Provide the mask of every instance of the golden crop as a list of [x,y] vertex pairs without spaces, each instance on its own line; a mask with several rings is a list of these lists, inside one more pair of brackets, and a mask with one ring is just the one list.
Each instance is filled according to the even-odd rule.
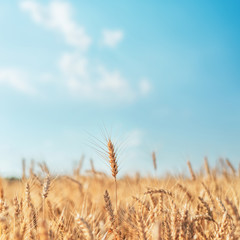
[[[90,239],[150,239],[184,240],[197,239],[203,239],[207,240],[214,239],[240,239],[240,218],[239,214],[240,176],[228,160],[222,161],[220,165],[213,169],[210,168],[205,158],[205,171],[193,171],[191,163],[188,162],[191,178],[184,176],[173,176],[169,175],[163,178],[149,177],[142,177],[138,174],[134,177],[125,177],[117,179],[118,168],[116,156],[114,152],[114,146],[109,143],[108,148],[109,161],[112,168],[112,176],[108,177],[103,173],[96,171],[92,162],[92,169],[84,174],[80,174],[80,167],[75,170],[72,176],[52,176],[45,164],[40,164],[42,171],[36,174],[31,167],[28,175],[25,171],[25,166],[22,179],[18,180],[1,179],[0,222],[0,239],[33,239],[46,240],[55,239],[59,240]],[[154,170],[157,170],[155,153],[153,155]]]

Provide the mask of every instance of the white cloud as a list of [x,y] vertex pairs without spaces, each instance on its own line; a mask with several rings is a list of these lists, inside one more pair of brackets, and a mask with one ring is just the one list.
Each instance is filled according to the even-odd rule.
[[[59,61],[60,77],[64,81],[57,81],[58,77],[51,74],[42,74],[41,77],[42,83],[47,84],[52,84],[52,87],[57,88],[59,84],[63,87],[63,91],[69,91],[71,95],[77,96],[78,98],[93,101],[102,101],[111,103],[116,102],[128,102],[148,93],[150,89],[150,85],[146,79],[143,80],[133,86],[123,75],[119,70],[109,70],[101,61],[97,64],[87,56],[87,52],[92,40],[86,33],[83,27],[74,22],[72,18],[72,7],[70,3],[61,1],[53,0],[45,5],[39,3],[33,0],[21,0],[20,5],[21,9],[26,12],[29,13],[34,22],[38,23],[40,25],[58,32],[63,36],[66,42],[75,48],[72,53],[66,53],[62,55]],[[106,46],[113,48],[123,39],[124,35],[123,30],[109,30],[105,29],[102,33],[103,34],[102,43]],[[80,51],[78,50],[85,50],[85,52]]]
[[129,84],[121,75],[119,71],[113,71],[111,72],[104,68],[104,67],[100,67],[99,66],[98,71],[100,78],[98,85],[99,89],[113,92],[118,93],[118,92],[123,94],[125,92],[129,91]]
[[102,33],[103,35],[103,41],[102,39],[103,44],[109,47],[116,47],[119,42],[123,39],[124,35],[123,31],[121,30],[109,30],[105,29],[105,31],[104,29]]
[[87,71],[88,62],[87,58],[83,57],[76,53],[70,54],[72,53],[65,53],[61,58],[59,63],[60,67],[64,74],[68,76],[69,77],[76,76],[81,78],[84,79],[88,78],[88,69]]
[[35,89],[28,83],[26,75],[23,72],[16,69],[10,68],[5,68],[1,69],[0,67],[0,85],[3,85],[8,86],[15,89],[16,90],[27,94],[32,95],[36,93]]
[[116,100],[129,100],[134,98],[135,94],[128,82],[121,74],[119,71],[108,71],[105,67],[101,66],[97,66],[93,63],[88,61],[87,57],[83,57],[79,54],[75,53],[64,53],[59,62],[60,70],[64,76],[65,81],[66,85],[71,92],[72,93],[79,96],[81,98],[85,98],[93,100],[104,100],[109,99]]
[[23,0],[20,4],[21,9],[29,13],[33,20],[37,23],[46,27],[46,28],[55,30],[62,34],[68,44],[83,50],[87,50],[91,43],[91,38],[86,34],[85,30],[82,26],[78,26],[72,19],[72,9],[70,4],[66,2],[54,1],[50,2],[46,7],[34,1],[28,0]]

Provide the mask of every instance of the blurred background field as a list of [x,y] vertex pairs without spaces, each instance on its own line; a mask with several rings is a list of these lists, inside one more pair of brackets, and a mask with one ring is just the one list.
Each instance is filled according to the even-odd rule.
[[[203,169],[195,172],[188,161],[189,177],[185,174],[177,175],[167,175],[161,178],[151,176],[143,177],[138,173],[132,177],[127,176],[117,179],[117,196],[113,178],[97,170],[93,164],[91,169],[84,173],[81,168],[81,162],[71,175],[63,175],[59,176],[51,175],[46,164],[40,163],[36,168],[24,169],[21,179],[1,179],[0,223],[1,239],[37,239],[41,240],[56,239],[64,239],[68,240],[81,239],[154,239],[158,240],[193,239],[239,239],[240,235],[239,199],[240,179],[239,171],[233,166],[229,160],[220,160],[218,165],[212,169],[208,164],[207,158],[205,158]],[[153,163],[152,169],[158,170]]]

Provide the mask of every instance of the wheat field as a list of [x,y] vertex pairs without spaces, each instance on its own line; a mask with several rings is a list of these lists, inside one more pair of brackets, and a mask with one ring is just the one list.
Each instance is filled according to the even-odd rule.
[[[91,161],[91,170],[81,173],[82,160],[74,170],[73,175],[59,176],[52,175],[45,163],[38,163],[39,170],[35,168],[25,169],[24,161],[22,179],[1,179],[0,222],[0,239],[13,239],[20,240],[27,239],[50,240],[57,239],[61,240],[88,239],[143,239],[170,240],[197,239],[201,240],[220,239],[240,239],[240,219],[239,212],[240,178],[239,173],[228,159],[221,159],[216,167],[210,168],[206,157],[203,162],[203,169],[193,170],[191,163],[187,162],[190,177],[183,175],[168,175],[162,178],[152,177],[141,177],[139,173],[132,177],[118,178],[118,163],[113,145],[109,139],[107,150],[111,172],[107,175],[96,170]],[[149,163],[153,165],[153,170],[158,171],[156,156],[153,152],[152,159]]]

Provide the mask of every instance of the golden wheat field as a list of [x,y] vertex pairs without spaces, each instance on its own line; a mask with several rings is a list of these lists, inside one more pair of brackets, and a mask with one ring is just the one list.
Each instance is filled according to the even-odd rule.
[[[20,180],[1,179],[0,226],[1,239],[14,239],[18,240],[29,239],[47,240],[60,239],[68,240],[81,239],[140,239],[144,240],[149,239],[165,240],[202,239],[240,239],[240,224],[239,207],[240,181],[239,174],[228,159],[219,161],[219,165],[214,168],[209,167],[207,158],[205,158],[202,171],[194,171],[188,161],[189,177],[182,175],[175,176],[168,175],[163,178],[149,177],[142,177],[138,174],[133,177],[118,178],[118,164],[114,150],[114,146],[109,140],[108,145],[108,154],[111,174],[107,175],[96,170],[92,162],[92,169],[85,173],[81,173],[81,161],[71,176],[52,176],[45,163],[38,164],[40,171],[36,170],[32,167],[27,171],[23,163],[23,174]],[[153,153],[153,163],[153,167],[157,172],[156,157]]]

